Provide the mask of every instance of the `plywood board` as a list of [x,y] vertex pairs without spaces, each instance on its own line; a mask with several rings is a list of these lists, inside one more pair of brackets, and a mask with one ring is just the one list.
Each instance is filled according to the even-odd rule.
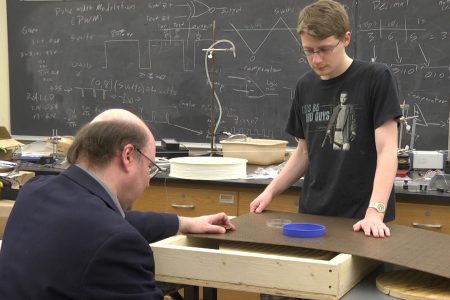
[[381,292],[400,299],[413,300],[427,300],[431,299],[436,300],[446,300],[450,299],[450,280],[438,276],[414,270],[400,270],[383,273],[377,276],[376,283],[377,287]]
[[0,240],[3,236],[5,227],[10,214],[15,203],[15,201],[11,200],[0,200]]

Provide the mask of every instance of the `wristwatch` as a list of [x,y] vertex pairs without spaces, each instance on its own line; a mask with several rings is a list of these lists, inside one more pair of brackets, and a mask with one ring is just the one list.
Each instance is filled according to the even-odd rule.
[[385,204],[380,202],[370,202],[368,207],[370,208],[374,208],[377,212],[382,213],[384,213],[386,210]]

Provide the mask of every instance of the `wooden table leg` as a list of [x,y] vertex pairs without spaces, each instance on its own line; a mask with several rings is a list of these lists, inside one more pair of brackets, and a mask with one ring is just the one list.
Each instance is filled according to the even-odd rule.
[[187,285],[185,286],[184,287],[184,300],[199,300],[199,287],[197,286],[193,286]]
[[203,290],[203,299],[206,300],[217,300],[217,290],[216,288],[212,288],[204,287]]

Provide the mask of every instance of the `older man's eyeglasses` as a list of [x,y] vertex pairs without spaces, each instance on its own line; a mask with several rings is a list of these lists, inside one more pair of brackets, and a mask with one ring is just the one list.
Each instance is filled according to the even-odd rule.
[[309,57],[313,55],[313,54],[317,54],[322,57],[327,55],[331,54],[341,41],[337,41],[339,42],[336,45],[332,46],[325,46],[320,48],[316,50],[309,48],[303,48],[303,53],[304,51],[305,56]]
[[149,174],[150,178],[152,178],[157,174],[160,172],[164,172],[163,171],[155,162],[142,152],[139,148],[135,147],[136,151],[150,162],[150,165],[148,166],[149,170]]

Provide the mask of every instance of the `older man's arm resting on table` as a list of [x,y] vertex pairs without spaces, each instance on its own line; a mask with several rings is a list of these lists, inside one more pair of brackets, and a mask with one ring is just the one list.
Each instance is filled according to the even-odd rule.
[[[126,212],[126,218],[130,224],[138,230],[145,238],[150,243],[155,242],[174,235],[178,233],[224,233],[228,230],[234,230],[235,226],[230,222],[230,218],[223,212],[218,214],[202,216],[193,218],[178,216],[173,214],[134,211]],[[154,230],[154,228],[159,228],[162,230]]]
[[179,230],[180,233],[224,233],[228,230],[235,230],[235,226],[230,222],[230,218],[224,213],[222,212],[212,215],[208,215],[192,218],[179,216],[180,223]]

